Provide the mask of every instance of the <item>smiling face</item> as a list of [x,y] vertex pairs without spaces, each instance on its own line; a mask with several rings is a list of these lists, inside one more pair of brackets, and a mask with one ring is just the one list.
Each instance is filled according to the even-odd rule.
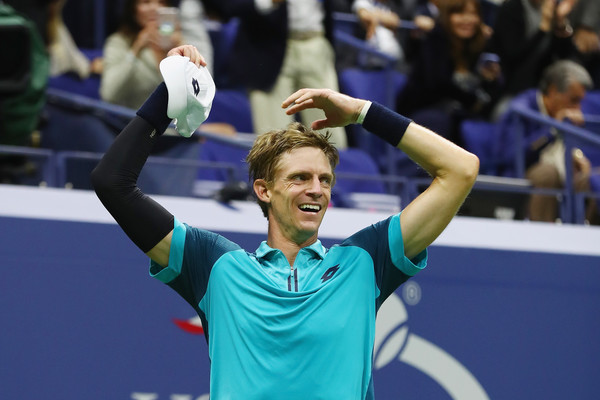
[[156,22],[158,17],[158,8],[167,6],[167,0],[138,0],[136,3],[136,14],[135,12],[136,21],[141,28],[143,28],[149,24],[149,23]]
[[331,165],[323,151],[315,147],[300,147],[284,153],[278,161],[274,181],[265,184],[265,189],[262,194],[263,200],[270,205],[268,213],[271,232],[297,244],[310,244],[316,241],[319,228],[331,198],[331,191],[334,177]]
[[459,11],[451,13],[449,17],[450,27],[452,34],[461,39],[469,39],[475,36],[479,27],[481,20],[476,6],[472,1],[468,1],[464,6],[464,8]]

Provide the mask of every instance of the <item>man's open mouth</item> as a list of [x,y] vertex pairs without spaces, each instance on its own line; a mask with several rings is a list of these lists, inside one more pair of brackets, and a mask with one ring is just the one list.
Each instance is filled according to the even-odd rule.
[[318,212],[321,210],[321,206],[316,204],[301,204],[299,207],[302,211],[309,212],[317,213]]

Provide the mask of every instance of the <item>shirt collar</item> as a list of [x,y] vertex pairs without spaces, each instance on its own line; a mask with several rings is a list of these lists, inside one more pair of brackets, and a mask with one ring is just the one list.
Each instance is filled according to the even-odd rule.
[[[321,244],[320,240],[317,239],[315,243],[314,243],[309,246],[302,248],[301,251],[306,250],[311,252],[322,259],[324,258],[327,251],[327,249]],[[281,251],[278,249],[274,249],[269,246],[266,241],[263,241],[258,248],[255,253],[257,258],[265,258],[270,254],[274,252]]]

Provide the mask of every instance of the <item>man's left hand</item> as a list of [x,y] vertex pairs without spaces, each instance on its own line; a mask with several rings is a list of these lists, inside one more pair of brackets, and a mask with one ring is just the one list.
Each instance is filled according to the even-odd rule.
[[324,111],[326,118],[312,122],[311,128],[317,130],[332,127],[342,127],[356,122],[361,112],[363,107],[367,102],[366,100],[356,99],[329,89],[302,89],[289,96],[282,104],[282,108],[287,108],[286,114],[291,115],[303,110],[311,108],[318,108]]

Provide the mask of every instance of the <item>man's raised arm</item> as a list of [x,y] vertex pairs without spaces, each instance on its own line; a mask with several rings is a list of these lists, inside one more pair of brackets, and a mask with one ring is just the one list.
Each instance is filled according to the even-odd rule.
[[[100,200],[131,240],[154,261],[163,266],[168,265],[170,246],[174,220],[173,215],[152,199],[143,193],[137,186],[137,179],[158,137],[166,130],[172,119],[168,116],[169,96],[166,83],[161,83],[138,111],[136,116],[121,132],[92,173],[91,178],[93,186]],[[206,66],[204,60],[194,46],[185,45],[171,50],[167,56],[181,56],[186,57],[197,66]]]
[[321,108],[325,113],[324,119],[313,122],[313,130],[336,126],[343,126],[354,123],[362,123],[365,128],[404,152],[432,176],[433,180],[429,187],[405,208],[400,219],[404,242],[404,254],[409,258],[416,256],[436,239],[455,216],[475,182],[479,168],[479,161],[477,157],[444,138],[379,104],[357,99],[326,89],[303,89],[289,96],[281,105],[289,115],[307,108]]

